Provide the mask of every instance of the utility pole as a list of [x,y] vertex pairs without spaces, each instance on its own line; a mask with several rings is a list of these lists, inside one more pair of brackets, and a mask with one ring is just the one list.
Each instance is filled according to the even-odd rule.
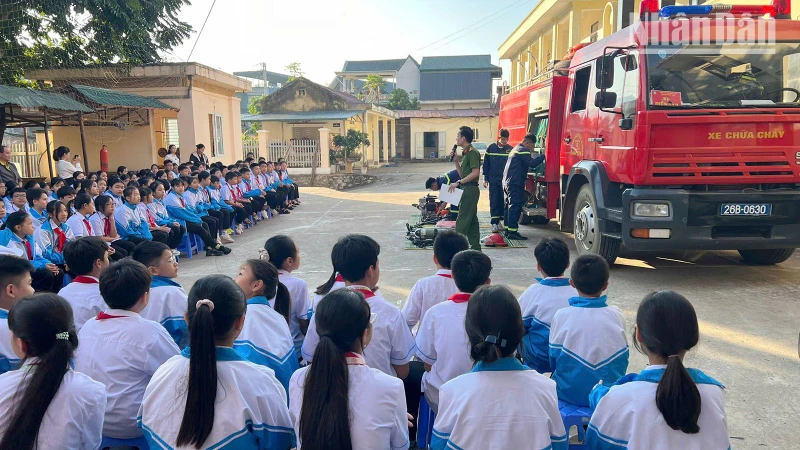
[[263,95],[266,97],[268,94],[268,83],[266,66],[266,62],[263,62],[262,65],[263,74],[264,86],[264,90]]

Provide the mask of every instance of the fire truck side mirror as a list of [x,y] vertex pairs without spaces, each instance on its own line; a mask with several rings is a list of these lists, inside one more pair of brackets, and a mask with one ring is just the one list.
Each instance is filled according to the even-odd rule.
[[595,106],[601,109],[601,110],[614,108],[616,106],[617,98],[617,94],[614,92],[610,92],[603,90],[604,91],[597,92],[595,98]]
[[597,89],[601,89],[602,90],[611,88],[613,86],[614,76],[614,53],[597,59],[595,68],[596,78],[595,84]]

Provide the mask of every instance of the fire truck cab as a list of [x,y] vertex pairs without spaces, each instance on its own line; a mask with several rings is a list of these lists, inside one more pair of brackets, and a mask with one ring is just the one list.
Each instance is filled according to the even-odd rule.
[[651,16],[602,40],[576,50],[568,61],[563,61],[525,86],[501,98],[499,127],[509,129],[512,143],[519,143],[527,132],[537,135],[537,151],[546,153],[545,169],[529,176],[527,188],[531,200],[524,213],[540,224],[558,218],[561,231],[572,232],[579,254],[597,253],[613,264],[622,246],[632,251],[688,250],[738,250],[747,263],[774,264],[787,260],[800,245],[800,21],[746,16],[719,16],[688,6],[646,11]]

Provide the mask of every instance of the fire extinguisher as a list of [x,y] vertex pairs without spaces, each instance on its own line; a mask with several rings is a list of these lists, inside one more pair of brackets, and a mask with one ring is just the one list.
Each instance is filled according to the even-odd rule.
[[100,151],[100,162],[101,170],[105,172],[108,172],[108,149],[107,151],[106,145],[102,145],[102,147]]

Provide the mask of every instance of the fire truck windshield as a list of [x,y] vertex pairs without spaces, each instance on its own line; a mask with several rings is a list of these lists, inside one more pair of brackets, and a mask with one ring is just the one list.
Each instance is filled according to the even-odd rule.
[[712,45],[669,45],[648,47],[646,52],[650,109],[713,108],[800,108],[800,46],[800,42],[766,44],[761,46],[736,44]]

